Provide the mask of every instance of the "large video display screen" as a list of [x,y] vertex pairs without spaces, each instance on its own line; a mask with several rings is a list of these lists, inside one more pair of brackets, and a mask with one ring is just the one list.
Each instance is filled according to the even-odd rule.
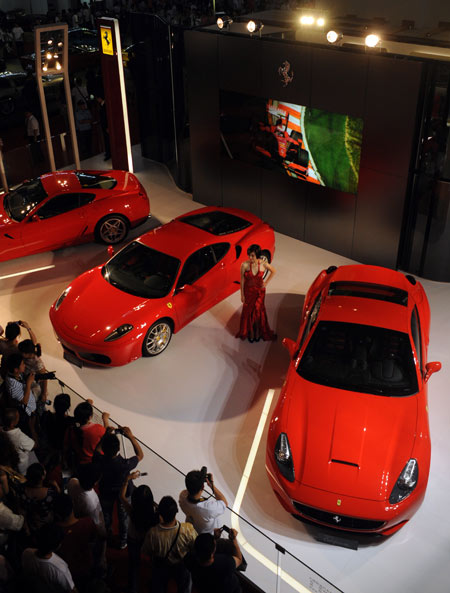
[[220,91],[220,121],[222,148],[222,155],[226,158],[236,159],[267,168],[280,171],[294,178],[345,192],[357,194],[363,124],[363,119],[312,108],[274,99],[267,99],[225,91]]

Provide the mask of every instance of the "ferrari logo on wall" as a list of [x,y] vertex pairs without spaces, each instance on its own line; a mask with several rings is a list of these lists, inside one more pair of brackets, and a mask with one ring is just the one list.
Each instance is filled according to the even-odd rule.
[[294,73],[289,62],[286,59],[278,69],[278,73],[281,79],[282,84],[285,88],[289,83],[291,83],[294,77]]
[[101,40],[102,46],[102,50],[103,54],[110,55],[114,55],[114,50],[112,38],[112,33],[110,28],[101,26],[100,29]]

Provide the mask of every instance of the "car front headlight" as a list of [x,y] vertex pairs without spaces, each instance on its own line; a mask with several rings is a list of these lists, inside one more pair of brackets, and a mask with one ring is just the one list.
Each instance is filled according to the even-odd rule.
[[396,504],[404,499],[413,491],[417,484],[418,480],[418,463],[416,459],[411,458],[406,464],[401,473],[393,489],[389,498],[389,502],[392,504]]
[[71,290],[71,286],[69,286],[69,287],[65,289],[61,295],[60,295],[55,304],[55,311],[58,311],[63,301]]
[[292,455],[289,443],[286,433],[280,433],[275,446],[275,459],[277,463],[279,469],[282,475],[290,482],[294,482],[294,467],[293,462]]
[[107,336],[104,340],[106,342],[114,341],[120,338],[128,333],[133,329],[133,325],[129,324],[123,324],[117,328]]

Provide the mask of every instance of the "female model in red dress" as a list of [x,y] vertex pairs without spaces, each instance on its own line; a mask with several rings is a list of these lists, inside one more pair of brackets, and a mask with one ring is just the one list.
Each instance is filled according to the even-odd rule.
[[[241,268],[241,299],[243,306],[240,323],[240,329],[236,337],[243,339],[247,338],[250,342],[262,340],[276,340],[276,335],[269,327],[264,303],[266,284],[271,280],[275,273],[275,269],[267,262],[260,259],[261,251],[259,245],[254,244],[248,248],[247,253],[249,257],[248,261],[242,263]],[[269,273],[268,277],[264,280],[264,275],[267,269]]]

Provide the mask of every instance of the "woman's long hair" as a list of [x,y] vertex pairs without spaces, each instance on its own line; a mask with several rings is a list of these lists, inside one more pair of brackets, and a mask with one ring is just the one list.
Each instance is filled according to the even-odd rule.
[[133,524],[141,531],[146,531],[151,527],[158,523],[158,515],[155,509],[153,494],[149,486],[145,485],[142,485],[133,490],[131,497],[131,505],[132,509],[130,515]]

